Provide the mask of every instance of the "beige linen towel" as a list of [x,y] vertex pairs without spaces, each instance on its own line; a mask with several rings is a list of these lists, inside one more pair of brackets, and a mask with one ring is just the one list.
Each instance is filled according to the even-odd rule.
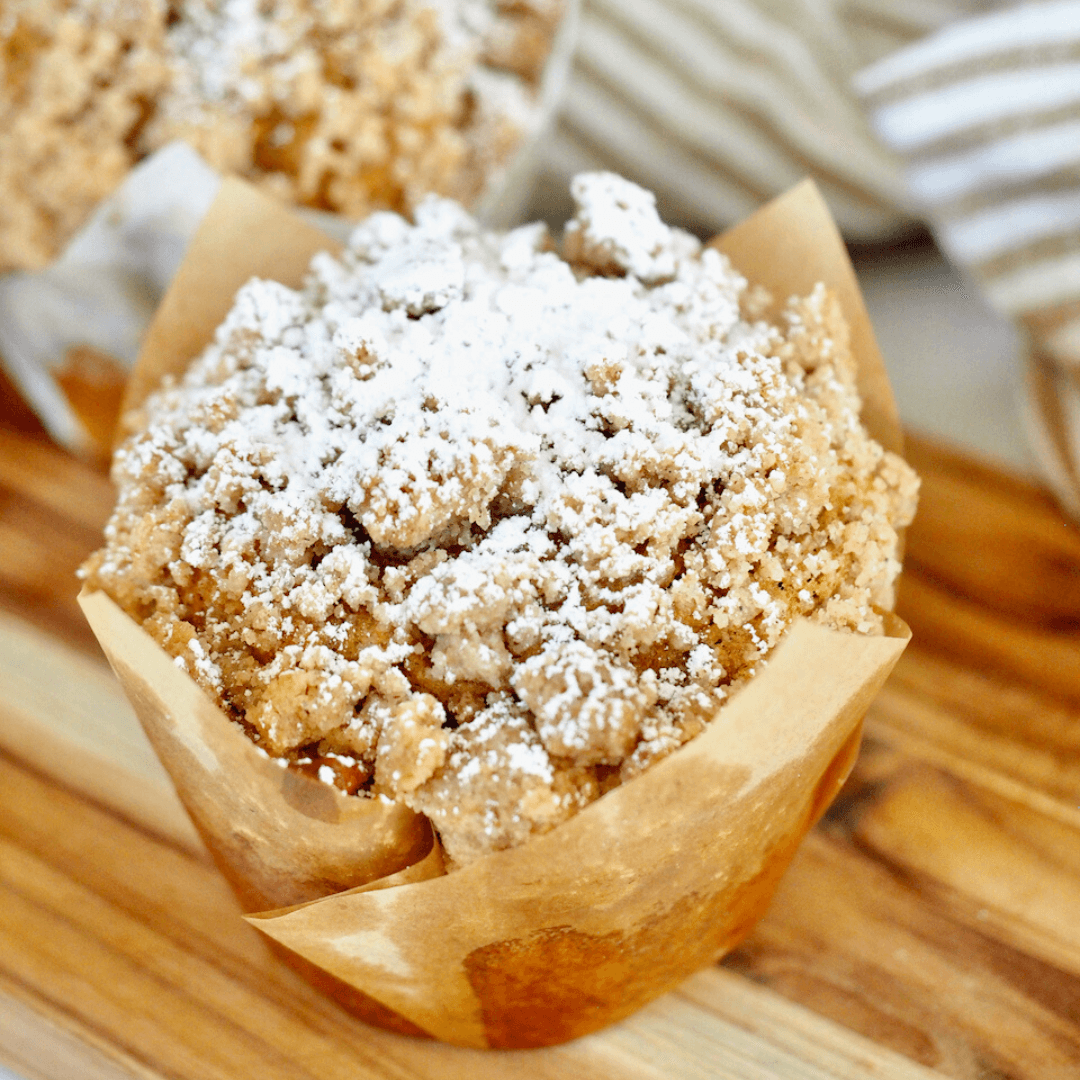
[[573,173],[599,167],[619,172],[657,192],[664,217],[709,236],[808,174],[816,178],[846,238],[862,242],[882,240],[910,226],[913,220],[896,158],[876,140],[849,82],[862,67],[953,20],[995,6],[986,0],[641,0],[584,0],[576,55],[555,130],[547,150],[536,209],[552,220],[565,220],[568,208],[559,201]]
[[1050,483],[1063,503],[1080,517],[1080,1],[1052,0],[1012,6],[981,17],[962,20],[880,60],[857,76],[855,84],[883,141],[903,158],[910,197],[931,224],[944,251],[979,284],[991,304],[1026,328],[1033,342],[1029,373],[1028,420],[1035,447]]

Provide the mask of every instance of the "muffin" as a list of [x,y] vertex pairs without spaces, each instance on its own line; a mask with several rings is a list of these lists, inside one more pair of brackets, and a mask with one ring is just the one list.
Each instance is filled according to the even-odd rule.
[[[623,1018],[729,950],[744,937],[764,911],[800,841],[836,795],[856,759],[864,713],[905,646],[909,633],[901,622],[871,600],[866,619],[883,633],[834,630],[821,618],[795,616],[780,640],[743,680],[702,690],[727,696],[694,737],[666,753],[662,745],[648,767],[634,775],[609,762],[573,764],[536,724],[519,724],[498,716],[466,718],[470,688],[456,680],[457,698],[441,700],[437,683],[450,681],[433,669],[438,637],[420,627],[420,650],[407,654],[401,676],[407,681],[419,671],[428,682],[418,693],[410,687],[406,714],[392,718],[386,754],[414,745],[416,753],[382,760],[376,747],[373,772],[365,781],[365,759],[316,744],[277,754],[266,747],[265,738],[215,691],[213,669],[205,668],[209,693],[188,673],[193,663],[201,666],[203,642],[166,651],[140,623],[151,624],[159,604],[176,603],[176,584],[147,593],[141,606],[116,575],[128,541],[121,536],[139,512],[132,504],[118,515],[112,544],[89,569],[91,584],[99,581],[135,612],[133,619],[101,589],[86,588],[79,600],[145,730],[215,861],[237,894],[249,922],[260,930],[288,964],[358,1017],[381,1026],[474,1047],[540,1047],[574,1038]],[[468,238],[479,232],[453,207],[432,206],[420,272],[405,224],[388,215],[372,222],[358,253],[345,254],[339,265],[320,255],[314,276],[308,272],[313,254],[339,247],[324,235],[240,181],[225,180],[153,322],[128,391],[132,434],[149,430],[146,404],[153,388],[180,395],[194,358],[208,345],[228,370],[240,352],[260,349],[264,330],[276,341],[272,324],[228,327],[233,294],[253,275],[288,285],[269,310],[294,313],[329,284],[353,278],[359,264],[380,265],[378,285],[356,286],[379,294],[368,310],[392,314],[408,336],[412,326],[429,345],[431,321],[467,294],[489,304],[471,309],[469,349],[488,340],[482,330],[524,322],[545,332],[532,335],[540,342],[559,320],[527,318],[530,304],[510,302],[509,309],[492,307],[491,297],[515,285],[529,298],[546,291],[500,275],[532,275],[542,255],[555,285],[571,287],[565,271],[551,266],[555,255],[542,231],[527,229],[481,242]],[[737,286],[738,304],[716,304],[715,326],[744,323],[757,334],[772,324],[776,347],[752,354],[783,367],[785,376],[804,386],[820,368],[821,400],[851,399],[850,379],[827,371],[843,353],[841,324],[825,333],[828,298],[816,288],[822,281],[839,302],[848,325],[863,426],[880,446],[876,450],[861,432],[851,446],[838,443],[836,454],[845,461],[854,453],[875,475],[869,489],[887,493],[885,503],[902,514],[913,495],[911,474],[890,453],[901,448],[895,408],[854,275],[835,227],[813,185],[804,183],[713,243],[739,268],[779,297],[814,297],[801,318],[797,301],[786,318],[761,289]],[[687,238],[658,227],[649,197],[609,176],[583,180],[578,192],[583,208],[563,245],[573,286],[630,288],[627,311],[640,317],[643,294],[666,288],[677,313],[698,310],[682,260],[699,258],[701,284],[731,272]],[[416,592],[439,585],[439,568],[465,553],[472,559],[486,537],[517,517],[522,527],[549,529],[548,517],[538,512],[542,497],[558,499],[561,488],[533,490],[523,483],[538,470],[550,477],[554,459],[544,455],[542,432],[527,421],[519,432],[495,423],[487,433],[510,453],[517,438],[539,440],[537,455],[515,458],[490,504],[487,524],[472,501],[440,519],[432,510],[429,523],[440,535],[427,546],[431,573],[410,586],[407,568],[420,551],[384,556],[387,540],[371,539],[371,555],[364,558],[377,572],[377,581]],[[596,398],[609,412],[589,414],[600,420],[629,401],[618,386],[602,395],[593,391],[588,371],[566,369],[564,358],[601,340],[605,360],[644,359],[648,350],[631,349],[633,325],[610,320],[611,309],[597,303],[584,326],[568,323],[573,332],[553,345],[554,363],[534,351],[531,371],[542,381],[527,383],[527,405],[532,424],[559,421],[556,432],[574,431],[560,402]],[[379,790],[381,765],[383,778],[403,789],[408,768],[427,776],[412,790],[419,792],[448,774],[458,784],[481,780],[471,793],[461,788],[462,805],[473,799],[472,825],[458,830],[439,821],[437,802],[429,817]],[[670,432],[659,421],[676,417],[675,433],[693,434],[695,412],[675,393],[670,414],[633,411],[628,424],[586,420],[585,427],[609,452],[641,432]],[[160,476],[162,496],[171,484],[181,485],[158,503],[162,517],[145,516],[140,537],[128,530],[132,554],[167,544],[168,518],[175,510],[183,519],[188,469],[177,459]],[[430,413],[425,399],[420,434],[427,439],[439,418],[489,408],[482,387],[452,374],[437,384],[448,406]],[[450,478],[431,470],[443,458],[408,457],[405,444],[382,445],[386,481],[412,480],[421,491],[423,475],[448,482],[433,485],[445,498],[454,495]],[[361,357],[360,342],[346,336],[329,345],[344,355],[348,376],[378,390],[380,343],[373,338],[363,348],[377,359]],[[555,770],[574,771],[571,793],[579,808],[556,824],[536,811],[546,807],[560,817],[567,809],[552,781],[520,766],[535,757],[537,745]],[[677,474],[655,485],[619,478],[613,488],[628,499],[658,499],[669,489],[689,496],[689,488],[678,486],[694,462],[693,454],[676,459]],[[493,768],[501,762],[525,776],[515,809],[508,816],[485,794],[492,785],[504,793],[514,787]],[[656,703],[644,715],[636,746],[648,743],[647,726],[658,722],[662,698],[658,668],[643,662],[638,690],[656,689]],[[461,766],[452,759],[471,724],[473,736],[493,728],[507,737],[498,747],[474,738],[474,764]],[[468,466],[481,474],[504,459],[455,428],[456,446],[476,451]],[[645,577],[596,582],[589,577],[595,566],[579,558],[569,564],[582,585],[611,589],[648,583]],[[273,346],[280,362],[274,381],[303,370],[283,362],[296,344],[291,324],[277,323],[290,339]],[[608,686],[613,707],[624,715],[635,691],[622,676]],[[530,652],[504,634],[503,645],[521,674],[545,644]],[[585,630],[619,611],[618,605],[582,603]],[[490,371],[508,386],[511,369],[521,375],[523,362],[509,351]],[[575,474],[571,484],[592,483],[599,472],[610,479],[610,456]],[[384,648],[376,618],[356,618],[369,647]],[[561,544],[598,540],[601,534],[590,526],[558,533]],[[408,273],[392,273],[391,249],[379,237],[401,240],[402,261],[414,267]],[[129,457],[125,471],[154,470],[155,447],[144,441],[142,464]],[[207,620],[195,614],[190,634],[175,621],[174,640],[196,640]],[[339,509],[339,526],[368,530],[355,510]],[[693,545],[690,538],[676,545],[672,561],[678,573]],[[877,564],[867,533],[848,536],[854,548],[867,541],[861,557]],[[273,451],[291,474],[296,440]],[[497,712],[509,691],[484,692],[484,708]],[[753,380],[739,376],[738,400],[756,399]],[[729,449],[752,467],[754,441],[741,448],[733,441]],[[560,395],[543,379],[548,370],[569,380]],[[813,426],[816,406],[796,405],[796,418]],[[779,382],[766,385],[766,401],[787,401]],[[318,572],[333,553],[312,552],[308,567]],[[634,557],[654,556],[649,536],[635,545]],[[563,669],[578,691],[588,691],[577,668]],[[287,382],[285,401],[301,402],[300,383]],[[360,770],[351,777],[368,794],[353,795],[343,768]],[[437,734],[422,710],[447,715]],[[370,431],[392,427],[394,417],[382,414]],[[375,584],[366,571],[351,582],[366,595],[364,583]],[[841,486],[832,505],[854,508]],[[282,396],[268,384],[265,405],[274,406]],[[845,526],[840,521],[825,530],[834,542]],[[755,424],[779,414],[766,408],[755,413]],[[420,526],[409,513],[400,514],[400,527]],[[154,582],[152,563],[143,565],[145,587]],[[218,416],[204,427],[209,439],[225,415]],[[573,641],[588,644],[588,635],[574,626]],[[651,313],[644,323],[655,330],[664,321]],[[561,436],[557,444],[569,453],[577,443]],[[625,355],[609,356],[616,341],[627,347]],[[658,348],[645,373],[664,362]],[[796,357],[812,355],[822,362],[804,366]],[[448,672],[453,643],[442,642]],[[885,584],[875,591],[886,602],[892,586]],[[722,362],[743,363],[738,348]],[[431,828],[442,828],[449,855]],[[540,605],[546,612],[559,597],[555,593]],[[561,502],[579,515],[584,503]],[[588,673],[596,671],[604,657],[598,652]],[[208,392],[212,384],[198,376],[194,382]],[[408,484],[391,483],[404,499]],[[522,838],[520,811],[525,811],[527,834]],[[670,442],[658,441],[656,462]],[[533,514],[510,514],[518,503]],[[556,548],[542,563],[562,559]],[[382,603],[397,606],[401,601],[390,594]],[[634,655],[625,658],[625,670],[634,669]],[[716,512],[705,495],[703,513]],[[747,492],[734,480],[731,495]],[[509,554],[528,555],[528,543]],[[560,729],[564,738],[576,729],[571,724]],[[205,470],[195,461],[190,478]],[[861,515],[842,512],[848,524]],[[828,451],[823,470],[832,476]],[[643,240],[627,248],[627,236]],[[354,499],[367,498],[358,484]],[[860,465],[851,475],[867,478]],[[325,327],[315,333],[326,345]],[[688,287],[679,300],[679,280]],[[311,618],[296,608],[288,614]],[[747,505],[746,521],[757,512]],[[580,806],[595,791],[603,794]],[[452,268],[460,257],[461,276]],[[655,331],[640,340],[656,341]],[[160,413],[167,420],[173,404]],[[597,213],[606,206],[613,217]]]
[[848,327],[835,297],[823,285],[778,307],[713,248],[659,221],[651,194],[609,173],[579,175],[571,188],[577,211],[558,247],[542,224],[488,233],[457,204],[434,196],[417,204],[414,224],[388,211],[369,216],[340,256],[317,255],[301,290],[257,278],[242,288],[210,347],[141,405],[113,466],[120,497],[102,548],[83,568],[88,587],[111,595],[271,759],[356,797],[400,804],[431,821],[452,870],[546,833],[692,740],[763,667],[792,624],[800,618],[852,634],[882,634],[899,570],[899,534],[914,512],[917,478],[865,431]]
[[222,4],[201,0],[15,0],[0,9],[0,271],[38,268],[52,260],[95,207],[141,158],[174,139],[186,139],[218,170],[243,175],[288,202],[358,217],[379,206],[407,211],[428,191],[472,203],[490,190],[538,121],[540,77],[563,12],[563,0],[454,0],[445,4],[425,0],[279,0]]

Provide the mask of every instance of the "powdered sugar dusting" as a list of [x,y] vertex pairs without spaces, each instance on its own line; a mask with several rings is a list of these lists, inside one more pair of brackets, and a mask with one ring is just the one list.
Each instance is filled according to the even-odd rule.
[[419,204],[414,225],[384,212],[357,228],[342,259],[318,256],[302,292],[261,280],[244,287],[216,339],[183,379],[146,403],[144,429],[123,446],[114,469],[122,500],[88,572],[242,720],[259,745],[351,790],[374,791],[428,813],[458,865],[545,830],[698,733],[732,689],[749,677],[799,614],[857,632],[879,632],[898,568],[896,531],[914,511],[915,479],[903,462],[870,440],[860,425],[846,326],[825,290],[791,303],[778,325],[751,319],[740,308],[748,287],[723,256],[659,222],[649,195],[606,173],[576,179],[577,217],[568,229],[565,261],[540,226],[486,234],[456,204],[434,198]]

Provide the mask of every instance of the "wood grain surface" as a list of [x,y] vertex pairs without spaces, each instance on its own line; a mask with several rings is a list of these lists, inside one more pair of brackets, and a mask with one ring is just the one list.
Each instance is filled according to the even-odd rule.
[[473,1052],[387,1034],[351,1020],[276,962],[238,913],[143,741],[74,604],[76,566],[96,544],[113,498],[105,476],[53,448],[29,425],[0,427],[0,1060],[25,1076],[46,1080],[138,1078],[297,1078],[592,1078],[644,1080],[660,1077],[1068,1080],[1080,1077],[1080,534],[1036,488],[932,443],[911,439],[908,456],[925,478],[920,516],[910,535],[900,608],[915,639],[870,713],[861,761],[840,798],[798,855],[767,917],[734,954],[614,1029],[556,1049],[525,1052]]

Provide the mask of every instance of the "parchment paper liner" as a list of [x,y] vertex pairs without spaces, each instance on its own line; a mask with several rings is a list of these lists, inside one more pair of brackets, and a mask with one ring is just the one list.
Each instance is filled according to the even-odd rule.
[[[839,633],[798,621],[758,676],[722,708],[706,732],[632,782],[615,789],[552,832],[447,876],[425,820],[384,801],[351,798],[271,763],[141,629],[100,592],[82,596],[84,610],[194,822],[258,928],[348,1007],[373,1022],[470,1046],[540,1046],[573,1038],[620,1019],[734,946],[761,916],[799,841],[833,799],[854,763],[865,710],[905,646],[908,630],[895,618],[882,638]],[[315,230],[237,180],[225,182],[154,320],[127,397],[134,407],[165,374],[178,372],[210,339],[239,285],[255,273],[298,286],[313,251],[335,246]],[[823,280],[838,293],[852,328],[867,427],[888,448],[899,449],[899,429],[881,358],[842,242],[815,187],[805,182],[715,242],[749,276],[783,299]]]

